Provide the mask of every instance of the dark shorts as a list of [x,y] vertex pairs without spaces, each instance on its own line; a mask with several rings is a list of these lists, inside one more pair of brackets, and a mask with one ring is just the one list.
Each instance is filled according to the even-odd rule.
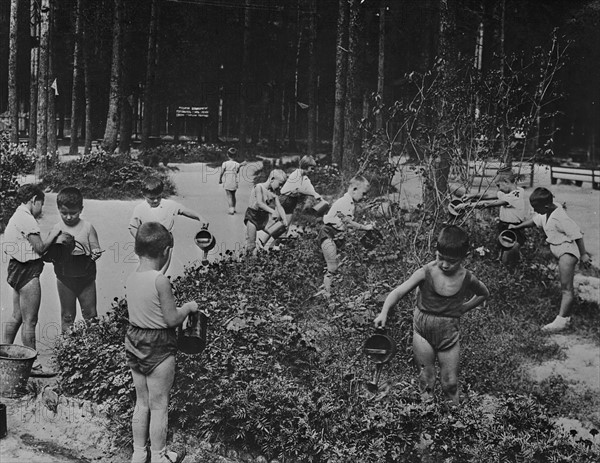
[[291,196],[287,194],[279,196],[279,201],[286,214],[292,214],[297,206],[301,199],[304,199],[300,196]]
[[150,374],[156,367],[170,356],[176,354],[177,350],[177,338],[175,328],[159,329],[144,329],[131,325],[129,325],[125,338],[125,348],[127,361],[128,365],[131,369],[144,375]]
[[343,248],[345,241],[345,232],[341,231],[330,225],[325,224],[321,228],[317,238],[320,245],[326,240],[329,239],[333,240],[336,245],[339,249]]
[[11,258],[8,265],[7,272],[7,281],[10,286],[17,291],[20,291],[27,283],[40,276],[43,270],[44,262],[40,259],[31,260],[24,263]]
[[432,346],[435,351],[443,351],[452,348],[460,339],[460,319],[453,317],[445,317],[422,312],[419,308],[415,308],[413,318],[413,330],[422,337]]
[[54,263],[54,271],[57,278],[59,280],[77,296],[96,279],[96,262],[92,260],[89,256],[83,255],[73,255],[69,260],[64,263]]
[[268,222],[270,214],[266,211],[262,210],[253,209],[249,207],[246,211],[244,218],[244,224],[247,224],[247,222],[251,222],[256,227],[257,231],[264,230]]
[[[522,246],[525,242],[526,241],[526,237],[524,232],[523,229],[513,229],[512,231],[514,232],[517,238],[517,242]],[[504,231],[509,229],[509,225],[512,225],[509,223],[500,221],[498,224],[498,234],[502,233]],[[499,242],[498,246],[503,249]]]

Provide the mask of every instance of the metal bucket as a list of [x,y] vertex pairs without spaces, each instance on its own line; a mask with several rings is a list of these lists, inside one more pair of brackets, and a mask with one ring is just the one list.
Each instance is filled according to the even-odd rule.
[[317,216],[321,216],[325,215],[328,211],[330,207],[330,204],[326,201],[322,199],[320,199],[317,203],[312,206],[313,211]]
[[278,220],[274,222],[264,231],[270,236],[275,239],[282,235],[286,230],[287,228],[285,224],[281,221]]
[[183,323],[178,329],[178,340],[177,338],[178,349],[182,352],[188,354],[198,354],[202,352],[206,345],[207,321],[207,315],[203,312],[199,311],[199,312],[190,314],[187,319],[186,328],[183,328]]
[[32,366],[37,356],[37,352],[33,349],[25,346],[10,344],[0,344],[0,396],[12,398],[20,397],[26,394],[27,390],[26,386],[31,373]]
[[499,234],[498,239],[501,246],[505,249],[512,249],[517,243],[518,238],[515,232],[511,230],[504,230]]

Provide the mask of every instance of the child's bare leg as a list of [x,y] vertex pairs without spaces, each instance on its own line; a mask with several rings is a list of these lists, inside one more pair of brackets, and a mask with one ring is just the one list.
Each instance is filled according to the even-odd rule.
[[249,256],[253,253],[256,247],[256,239],[257,231],[256,227],[252,222],[248,221],[246,225],[247,226],[246,231],[246,252]]
[[562,292],[559,314],[562,317],[568,317],[570,313],[571,308],[574,298],[573,290],[574,286],[574,279],[575,267],[578,260],[573,254],[563,254],[559,259],[558,265],[561,288],[561,294]]
[[158,452],[164,449],[166,445],[168,418],[168,407],[170,390],[173,384],[175,368],[175,356],[171,355],[157,366],[146,378],[149,396],[150,420],[150,433],[151,451]]
[[67,287],[64,283],[57,279],[57,287],[61,309],[61,327],[63,333],[67,333],[73,325],[76,317],[76,305],[77,297],[73,291]]
[[36,350],[36,334],[35,332],[37,324],[41,298],[41,288],[39,278],[34,278],[25,285],[19,292],[19,304],[22,323],[21,339],[24,346],[30,347]]
[[136,402],[132,419],[132,428],[134,452],[138,448],[138,453],[142,453],[141,449],[146,447],[149,435],[149,422],[150,418],[149,407],[149,399],[148,388],[146,380],[146,376],[133,370],[130,370],[132,375],[134,385],[136,392]]
[[337,272],[339,265],[338,257],[337,252],[337,247],[334,241],[328,238],[321,243],[321,247],[324,258],[326,262],[327,268],[324,278],[323,282],[324,288],[324,293],[326,297],[329,297],[331,293],[331,286],[333,277]]
[[419,375],[419,387],[422,392],[428,395],[432,394],[434,389],[436,377],[435,368],[435,351],[428,341],[417,333],[413,331],[413,353],[415,363],[420,372]]
[[456,404],[458,404],[460,399],[459,398],[458,377],[460,356],[460,343],[458,342],[448,350],[438,352],[437,356],[440,364],[441,385],[446,397]]
[[82,291],[78,297],[82,313],[83,319],[87,321],[92,319],[97,318],[97,294],[95,281],[93,281],[85,288]]
[[22,323],[22,319],[20,305],[20,294],[17,290],[13,289],[13,306],[12,319],[8,321],[2,323],[3,327],[2,339],[2,343],[13,344],[15,338]]

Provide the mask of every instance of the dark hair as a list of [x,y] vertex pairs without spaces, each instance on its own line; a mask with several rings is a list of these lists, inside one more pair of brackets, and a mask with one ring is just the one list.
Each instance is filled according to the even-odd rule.
[[142,192],[144,195],[153,194],[158,195],[162,193],[164,188],[164,184],[161,178],[155,176],[151,176],[146,178],[143,183],[142,188]]
[[370,185],[370,183],[364,176],[360,175],[355,175],[357,176],[352,177],[349,182],[349,188],[351,188],[355,189],[362,185]]
[[139,256],[144,256],[154,258],[159,257],[164,251],[168,247],[173,245],[173,239],[171,233],[161,224],[157,222],[144,222],[138,229],[135,239],[135,253]]
[[83,207],[83,196],[81,192],[78,188],[74,187],[65,187],[58,193],[56,201],[59,208],[62,207],[82,209]]
[[470,245],[469,244],[469,238],[466,232],[461,228],[455,225],[448,225],[441,230],[437,240],[437,251],[446,256],[458,258],[464,258],[468,253]]
[[24,184],[18,189],[16,197],[20,204],[25,204],[33,198],[36,201],[45,199],[45,195],[41,188],[34,184]]
[[534,204],[545,205],[552,204],[554,197],[552,193],[547,189],[543,187],[537,187],[531,194],[529,198],[530,203],[533,207]]
[[228,149],[227,153],[229,157],[234,158],[237,156],[237,149],[232,147]]
[[313,156],[309,155],[305,155],[300,159],[299,164],[300,169],[306,169],[311,166],[316,166],[316,162]]

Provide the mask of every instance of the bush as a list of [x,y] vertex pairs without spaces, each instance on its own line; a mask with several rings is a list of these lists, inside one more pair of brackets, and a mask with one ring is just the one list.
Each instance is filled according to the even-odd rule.
[[82,158],[63,163],[48,171],[43,180],[43,185],[56,191],[68,186],[78,187],[86,199],[131,199],[141,197],[141,189],[143,181],[147,176],[158,175],[163,179],[165,186],[164,195],[171,195],[175,193],[175,186],[166,172],[145,166],[140,162],[132,159],[127,155],[112,156],[102,152],[95,152]]
[[139,159],[145,166],[157,167],[161,162],[165,167],[170,163],[194,163],[198,162],[207,163],[212,163],[221,162],[227,159],[227,151],[229,146],[214,144],[199,144],[195,142],[179,143],[166,143],[164,142],[156,147],[148,149],[140,155]]

